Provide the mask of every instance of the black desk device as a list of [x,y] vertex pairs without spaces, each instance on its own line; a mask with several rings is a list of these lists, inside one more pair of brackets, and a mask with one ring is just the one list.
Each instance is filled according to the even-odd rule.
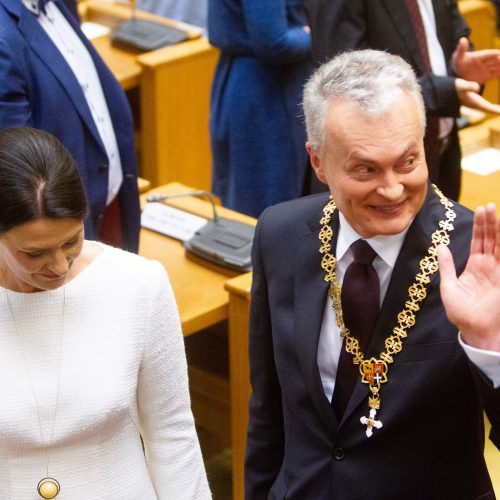
[[110,36],[112,43],[117,46],[143,51],[148,51],[174,44],[187,40],[188,35],[185,31],[162,24],[133,17],[133,18],[121,24],[119,28],[114,32]]
[[189,196],[200,196],[207,197],[212,205],[213,217],[188,240],[183,243],[186,249],[193,254],[201,258],[226,268],[241,272],[247,272],[252,270],[251,261],[251,251],[255,228],[251,225],[220,217],[216,210],[214,199],[211,193],[201,190],[177,194],[154,194],[147,197],[147,202],[159,202],[173,198]]

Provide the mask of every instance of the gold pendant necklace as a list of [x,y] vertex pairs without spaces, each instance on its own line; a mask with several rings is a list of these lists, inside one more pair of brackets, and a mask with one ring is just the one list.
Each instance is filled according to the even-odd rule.
[[366,361],[358,340],[352,336],[349,330],[344,324],[341,301],[341,286],[337,283],[336,270],[336,259],[333,254],[331,242],[333,237],[333,231],[330,225],[331,219],[336,207],[335,201],[331,199],[323,210],[323,216],[320,221],[321,227],[319,238],[321,243],[320,252],[323,256],[320,264],[325,273],[324,280],[329,283],[328,293],[331,298],[337,325],[340,329],[346,351],[353,356],[353,364],[358,365],[362,382],[368,384],[371,394],[368,399],[369,415],[361,417],[360,423],[367,426],[366,433],[367,437],[371,437],[374,429],[380,429],[383,424],[376,416],[381,404],[380,397],[381,385],[388,382],[388,375],[389,365],[393,363],[395,355],[403,350],[403,340],[408,336],[407,332],[416,322],[415,315],[420,309],[420,305],[427,295],[427,286],[430,281],[430,277],[438,270],[437,247],[441,244],[448,246],[450,242],[449,232],[454,229],[453,222],[456,217],[452,202],[446,198],[436,186],[432,186],[445,210],[445,219],[438,222],[438,227],[432,234],[432,244],[427,251],[427,255],[420,260],[420,271],[415,277],[415,282],[408,288],[409,295],[404,308],[397,316],[397,323],[391,335],[385,339],[385,351],[381,352],[378,358],[373,357]]
[[[30,384],[35,405],[37,412],[39,426],[42,444],[42,448],[46,450],[46,476],[39,481],[37,485],[37,491],[40,496],[45,499],[54,499],[59,493],[61,488],[60,483],[49,475],[49,463],[48,448],[53,439],[54,430],[59,403],[62,361],[64,345],[64,327],[66,294],[66,290],[64,286],[63,291],[62,318],[60,340],[60,352],[58,372],[56,400],[54,410],[50,440],[46,442],[44,438],[43,428],[41,418],[40,407],[27,361],[24,349],[20,342],[20,347],[26,371]],[[11,319],[17,339],[19,339],[17,324],[10,301],[2,269],[0,267],[0,275],[2,279],[3,288]]]
[[40,496],[45,499],[53,499],[59,494],[60,490],[60,486],[58,481],[53,478],[47,477],[44,478],[38,483],[37,490]]

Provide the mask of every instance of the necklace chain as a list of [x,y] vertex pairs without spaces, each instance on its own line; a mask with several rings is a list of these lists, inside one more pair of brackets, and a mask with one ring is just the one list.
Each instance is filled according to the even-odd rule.
[[[32,376],[26,356],[25,350],[19,338],[18,334],[19,330],[6,286],[3,271],[0,266],[0,275],[2,282],[4,293],[8,307],[11,320],[19,345],[27,375],[30,385],[36,409],[40,433],[42,444],[42,448],[45,452],[46,477],[40,483],[48,479],[54,481],[49,475],[49,454],[48,445],[52,442],[54,433],[56,420],[59,404],[61,380],[62,362],[64,346],[65,317],[66,295],[66,290],[63,286],[63,292],[62,315],[59,352],[60,352],[58,370],[56,399],[54,409],[50,434],[50,438],[47,442],[44,437],[39,401],[35,389]],[[60,484],[56,482],[58,489]],[[52,496],[43,498],[53,498]]]
[[323,216],[320,221],[321,227],[319,238],[321,243],[320,252],[323,256],[321,262],[321,266],[325,273],[324,279],[329,285],[328,293],[332,300],[337,325],[340,329],[346,351],[353,356],[353,364],[359,365],[362,382],[368,384],[371,394],[368,401],[370,409],[370,417],[362,417],[362,423],[367,425],[367,437],[371,436],[373,426],[377,428],[382,426],[381,422],[375,420],[376,410],[380,409],[380,385],[388,381],[388,367],[394,360],[394,356],[403,350],[403,341],[408,336],[408,331],[416,322],[416,314],[420,309],[420,305],[427,296],[427,286],[430,281],[430,277],[438,271],[437,248],[440,244],[449,245],[450,241],[449,233],[454,229],[453,222],[456,217],[452,202],[445,197],[437,187],[432,186],[445,210],[445,218],[438,223],[438,227],[431,236],[432,243],[424,257],[419,262],[420,271],[416,274],[414,283],[408,289],[408,298],[403,309],[397,316],[397,324],[394,328],[391,335],[385,339],[385,350],[380,353],[379,358],[371,358],[365,361],[365,356],[356,337],[352,336],[350,331],[345,325],[342,311],[341,296],[341,286],[337,283],[336,268],[336,259],[332,252],[332,245],[333,231],[330,225],[331,219],[336,207],[335,201],[331,199],[323,210]]

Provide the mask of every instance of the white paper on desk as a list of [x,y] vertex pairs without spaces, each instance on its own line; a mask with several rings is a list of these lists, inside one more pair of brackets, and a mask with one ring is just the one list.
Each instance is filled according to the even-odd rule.
[[98,23],[92,22],[83,22],[80,26],[82,30],[88,39],[91,40],[110,33],[110,29],[108,27]]
[[186,241],[192,237],[196,231],[203,227],[207,223],[206,219],[175,208],[161,203],[148,203],[142,211],[141,220],[141,225],[145,227],[182,241]]
[[462,169],[466,170],[479,175],[485,176],[500,170],[500,150],[495,148],[487,148],[467,156],[462,159]]

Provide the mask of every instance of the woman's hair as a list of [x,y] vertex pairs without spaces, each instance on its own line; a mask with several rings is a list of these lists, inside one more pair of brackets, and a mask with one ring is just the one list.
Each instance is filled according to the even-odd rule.
[[424,131],[426,122],[425,109],[421,90],[414,72],[410,65],[400,57],[385,52],[368,49],[341,53],[328,62],[319,67],[306,84],[304,90],[303,105],[309,142],[315,150],[320,151],[324,145],[325,125],[325,117],[330,103],[335,100],[346,100],[352,102],[361,111],[370,116],[378,116],[387,111],[402,94],[406,92],[414,98],[418,106],[421,123]]
[[70,154],[54,136],[41,130],[27,127],[14,127],[0,131],[0,235],[16,226],[42,218],[55,219],[72,218],[82,220],[87,216],[88,210],[84,190],[75,161]]

